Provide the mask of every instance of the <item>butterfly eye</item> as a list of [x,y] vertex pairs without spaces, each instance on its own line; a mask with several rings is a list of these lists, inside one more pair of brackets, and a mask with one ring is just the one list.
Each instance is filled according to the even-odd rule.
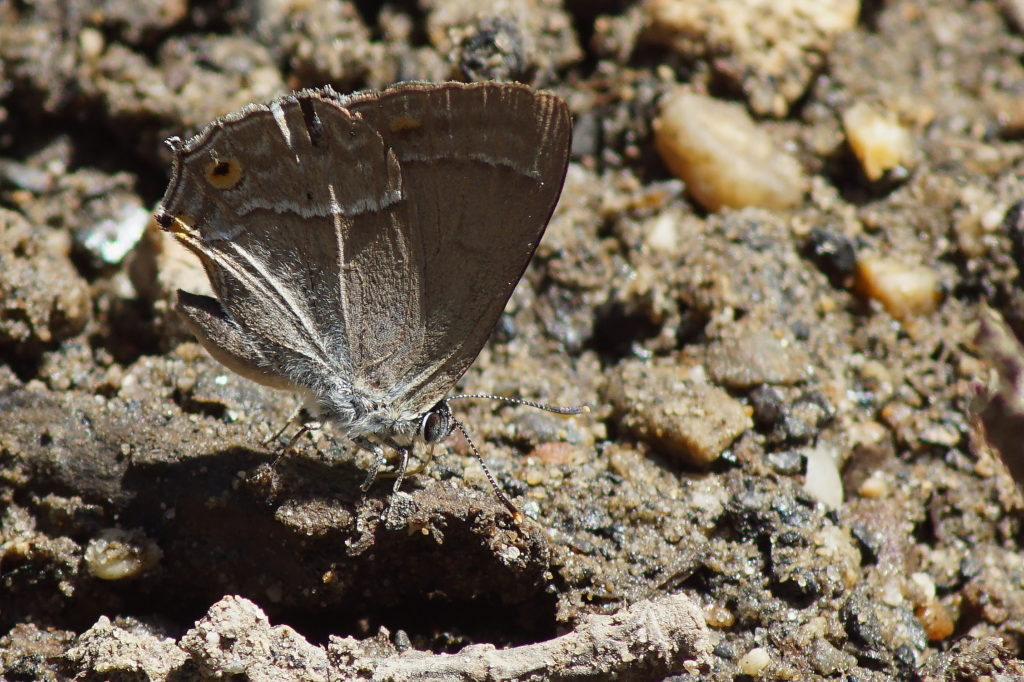
[[452,431],[454,427],[454,423],[450,409],[446,402],[440,402],[433,408],[423,415],[420,428],[420,435],[426,443],[435,443],[447,437]]
[[222,159],[214,160],[207,164],[204,170],[207,181],[214,187],[218,189],[225,190],[231,189],[236,186],[241,179],[242,175],[242,165],[237,159],[231,158],[224,158]]

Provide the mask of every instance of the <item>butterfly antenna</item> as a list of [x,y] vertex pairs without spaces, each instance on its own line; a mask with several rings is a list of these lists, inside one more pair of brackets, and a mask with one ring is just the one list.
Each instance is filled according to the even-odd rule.
[[568,416],[586,414],[590,412],[590,407],[586,405],[574,406],[555,406],[524,399],[510,397],[490,394],[462,394],[451,396],[446,400],[475,399],[487,399],[500,401],[512,404],[527,406],[539,409],[564,416]]
[[470,447],[475,457],[479,462],[488,481],[494,493],[499,500],[509,511],[513,517],[513,521],[518,525],[523,521],[523,515],[513,503],[499,488],[496,481],[462,423],[458,420],[454,420],[454,425],[461,433]]

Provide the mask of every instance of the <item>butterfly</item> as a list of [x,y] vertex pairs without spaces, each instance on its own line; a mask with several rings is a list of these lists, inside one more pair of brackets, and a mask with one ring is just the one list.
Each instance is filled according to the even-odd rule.
[[[179,291],[176,308],[195,337],[215,359],[245,378],[299,394],[310,412],[375,456],[362,489],[372,485],[391,450],[399,454],[393,491],[398,492],[415,443],[437,444],[461,426],[448,405],[448,394],[478,355],[538,245],[561,192],[568,162],[572,127],[568,107],[561,98],[516,83],[403,83],[386,90],[343,96],[329,88],[306,90],[223,116],[190,140],[169,139],[173,155],[172,178],[155,216],[159,225],[200,258],[216,298]],[[557,408],[511,399],[565,414],[578,414],[586,408]],[[500,500],[514,510],[485,467],[486,474]]]

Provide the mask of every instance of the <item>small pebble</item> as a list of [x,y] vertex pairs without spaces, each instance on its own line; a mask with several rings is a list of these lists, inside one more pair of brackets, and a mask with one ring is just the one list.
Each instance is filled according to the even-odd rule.
[[789,338],[780,338],[769,330],[750,326],[734,335],[714,340],[708,345],[705,360],[708,372],[715,382],[733,390],[742,390],[761,385],[792,385],[808,378],[809,359],[801,344]]
[[764,671],[771,663],[771,657],[767,649],[761,647],[757,647],[750,650],[739,659],[737,663],[738,667],[743,674],[756,677],[761,675]]
[[841,288],[848,288],[852,283],[856,265],[856,251],[852,240],[838,232],[818,227],[814,227],[810,232],[804,246],[804,250],[818,267],[829,279],[833,286]]
[[413,645],[409,636],[405,630],[399,629],[394,633],[393,640],[394,644],[397,651],[402,652],[412,649]]
[[881,594],[881,602],[893,608],[899,607],[904,605],[904,600],[899,581],[894,578],[885,581],[882,587]]
[[84,559],[89,572],[96,577],[105,580],[119,580],[136,577],[159,562],[162,557],[162,552],[156,544],[140,533],[111,528],[101,531],[99,535],[90,541],[84,553]]
[[769,453],[766,458],[768,463],[777,474],[794,476],[806,473],[806,467],[807,459],[802,453],[792,450],[782,451]]
[[837,463],[837,459],[834,453],[822,447],[818,447],[806,451],[807,456],[804,489],[816,499],[831,508],[838,509],[843,503],[844,498],[841,478]]
[[953,634],[955,625],[947,609],[939,601],[931,601],[915,609],[915,615],[925,631],[930,641],[938,641],[946,639]]
[[748,399],[753,410],[753,417],[759,427],[770,427],[782,421],[785,416],[786,408],[783,396],[777,388],[763,385],[755,388],[749,393]]
[[916,604],[925,604],[934,600],[936,596],[936,587],[934,581],[929,574],[922,572],[917,572],[909,575],[906,586],[907,596]]
[[735,622],[735,617],[732,611],[724,605],[719,603],[714,603],[705,606],[704,611],[705,622],[709,626],[715,628],[730,628]]
[[90,61],[98,59],[102,54],[105,48],[105,39],[103,33],[96,28],[88,27],[83,27],[79,33],[79,45],[82,55],[86,61]]
[[548,466],[580,466],[586,461],[585,454],[582,449],[567,442],[545,442],[536,446],[530,453],[544,464]]
[[772,138],[753,121],[742,106],[717,100],[678,88],[663,98],[659,116],[653,121],[655,146],[663,161],[672,173],[684,181],[691,196],[705,208],[713,211],[725,207],[759,206],[774,209],[784,209],[797,205],[802,201],[807,182],[800,164],[792,157],[777,148]]
[[941,301],[941,293],[938,274],[933,270],[924,266],[908,265],[895,260],[874,255],[864,255],[857,262],[856,291],[862,295],[879,301],[889,314],[898,319],[903,320],[933,312]]
[[883,363],[876,359],[868,358],[857,368],[857,375],[864,389],[872,393],[877,402],[883,402],[891,396],[894,390],[895,379],[891,370]]
[[74,234],[76,243],[93,257],[95,261],[113,265],[120,264],[143,236],[151,219],[151,213],[139,204],[128,201],[112,209],[112,213],[76,230]]
[[826,637],[817,637],[810,643],[808,654],[808,661],[815,672],[825,677],[833,676],[842,671],[846,670],[856,664],[856,658],[850,654],[837,648],[830,643]]
[[875,471],[863,481],[857,490],[858,495],[863,498],[870,499],[879,499],[888,496],[889,492],[889,486],[885,474],[881,471]]
[[612,405],[621,424],[638,439],[648,443],[665,454],[693,465],[704,466],[716,460],[737,437],[754,424],[745,407],[726,392],[712,385],[691,381],[689,370],[674,364],[659,364],[623,363],[610,379],[607,390],[607,399]]
[[987,188],[974,184],[967,184],[960,189],[957,201],[958,209],[953,210],[951,225],[959,250],[969,258],[977,258],[983,256],[991,246],[989,242],[992,234],[1002,226],[1004,218],[1009,208],[1006,203],[1002,202]]
[[956,427],[950,424],[940,423],[932,423],[923,428],[919,435],[922,442],[949,448],[956,446],[959,442],[961,438],[961,433]]
[[869,181],[874,182],[895,169],[909,167],[914,153],[914,144],[909,131],[898,122],[894,116],[880,113],[861,101],[843,113],[843,124],[849,146],[858,160],[865,176]]

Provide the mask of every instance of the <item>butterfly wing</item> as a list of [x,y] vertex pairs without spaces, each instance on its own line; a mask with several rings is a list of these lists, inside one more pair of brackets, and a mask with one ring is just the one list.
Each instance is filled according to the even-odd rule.
[[[408,266],[410,259],[404,227],[409,219],[408,202],[403,198],[400,168],[375,129],[342,107],[333,92],[307,91],[263,105],[250,106],[215,122],[176,150],[172,177],[157,220],[201,258],[225,315],[242,341],[223,342],[224,333],[210,334],[208,324],[186,303],[183,307],[198,337],[215,355],[223,357],[233,347],[235,364],[261,364],[259,371],[273,379],[262,383],[293,385],[321,393],[333,385],[351,387],[372,359],[395,354],[394,348],[415,346],[418,340],[401,337],[420,328],[419,270]],[[375,382],[387,383],[383,374]]]
[[417,333],[406,332],[403,337],[417,341],[401,351],[408,354],[402,375],[386,399],[420,413],[444,397],[478,355],[538,245],[560,194],[567,166],[571,134],[571,119],[565,102],[553,94],[510,83],[445,84],[440,86],[410,82],[373,95],[355,95],[345,99],[345,106],[379,131],[384,143],[397,156],[409,210],[406,238],[412,263],[422,288]]
[[329,90],[306,91],[224,117],[176,150],[172,177],[157,220],[202,259],[221,307],[185,296],[180,305],[200,341],[228,366],[267,384],[310,389],[315,395],[340,390],[417,415],[441,399],[475,359],[534,252],[559,195],[568,159],[571,123],[564,101],[517,84],[404,84],[383,92],[341,97]]

